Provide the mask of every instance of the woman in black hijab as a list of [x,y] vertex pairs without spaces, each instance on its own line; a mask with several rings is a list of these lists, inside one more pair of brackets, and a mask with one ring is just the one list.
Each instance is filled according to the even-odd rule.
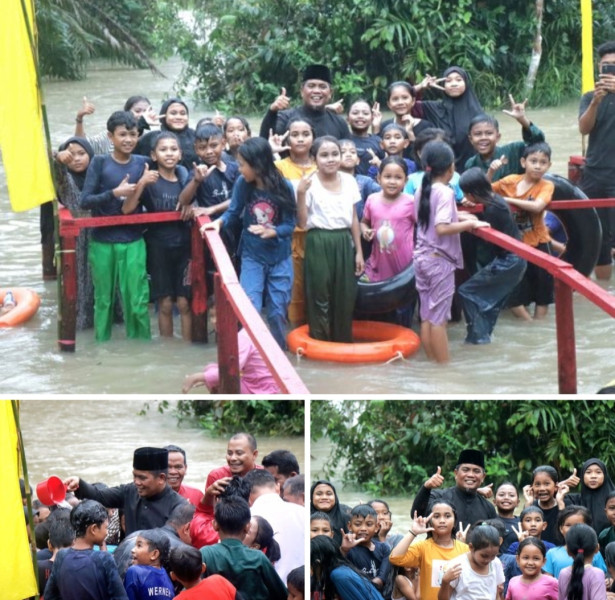
[[463,173],[465,162],[476,153],[468,138],[470,121],[477,115],[485,112],[473,90],[468,73],[462,67],[452,66],[443,71],[443,88],[445,96],[442,100],[430,101],[417,101],[413,108],[412,115],[417,117],[424,118],[434,123],[436,127],[444,129],[453,139],[453,148],[455,155],[456,172]]
[[310,496],[310,514],[319,511],[326,513],[329,517],[333,534],[333,538],[337,546],[340,547],[342,542],[342,535],[341,530],[348,531],[347,527],[350,517],[350,508],[346,505],[340,504],[335,488],[332,483],[326,480],[318,480],[311,485]]

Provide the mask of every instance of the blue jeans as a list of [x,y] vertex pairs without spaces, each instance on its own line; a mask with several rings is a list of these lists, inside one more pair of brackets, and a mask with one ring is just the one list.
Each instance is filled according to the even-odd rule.
[[467,331],[466,342],[476,344],[488,344],[500,311],[511,292],[521,280],[525,272],[527,264],[525,260],[513,254],[509,253],[502,257],[496,258],[489,263],[459,287],[458,292],[462,300],[462,305],[467,325]]
[[265,305],[267,319],[272,335],[283,350],[287,349],[286,341],[287,315],[288,306],[290,302],[293,280],[293,271],[292,258],[290,257],[272,265],[265,264],[254,260],[244,254],[242,258],[241,266],[240,283],[242,287],[259,313]]

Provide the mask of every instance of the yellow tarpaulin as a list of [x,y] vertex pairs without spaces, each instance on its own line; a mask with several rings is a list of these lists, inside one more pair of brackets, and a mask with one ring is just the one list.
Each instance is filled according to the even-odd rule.
[[21,600],[38,594],[30,551],[19,483],[19,468],[17,434],[11,402],[0,400],[0,480],[2,484],[2,492],[0,496],[0,530],[2,534],[2,542],[0,546],[0,597],[4,600]]
[[583,94],[594,89],[594,76],[593,53],[593,34],[592,11],[592,0],[581,0],[582,41],[582,92]]
[[3,89],[0,99],[0,145],[11,205],[13,211],[25,211],[51,200],[55,197],[46,147],[40,99],[33,50],[23,9],[27,12],[30,32],[34,33],[32,0],[3,0],[0,22],[0,79]]

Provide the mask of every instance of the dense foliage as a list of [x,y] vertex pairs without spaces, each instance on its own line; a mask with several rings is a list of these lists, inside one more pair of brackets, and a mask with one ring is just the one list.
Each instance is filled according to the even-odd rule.
[[[196,422],[199,426],[215,435],[223,436],[241,431],[247,431],[256,436],[304,436],[304,401],[285,401],[255,400],[180,400],[175,407],[176,415],[180,421]],[[167,401],[161,401],[156,404],[159,411],[168,410],[172,405]],[[146,402],[143,413],[151,406]]]
[[441,466],[447,485],[452,485],[452,472],[460,450],[466,447],[480,448],[486,455],[487,481],[497,484],[508,479],[521,486],[529,483],[531,471],[540,464],[551,464],[565,477],[589,457],[598,457],[605,462],[611,473],[615,473],[615,457],[612,452],[615,439],[613,420],[615,401],[390,401],[311,402],[312,439],[316,440],[325,435],[333,442],[333,448],[326,466],[328,475],[334,474],[375,493],[401,494],[416,489]]
[[[416,81],[427,73],[438,74],[447,66],[455,64],[466,68],[472,75],[476,89],[484,105],[497,106],[506,101],[509,92],[520,95],[524,87],[536,30],[535,2],[468,0],[425,0],[418,2],[403,0],[337,0],[195,0],[195,36],[181,39],[178,50],[187,64],[183,83],[196,83],[198,96],[222,108],[260,111],[273,101],[282,85],[295,94],[303,67],[312,62],[323,62],[334,68],[337,96],[347,99],[362,96],[383,101],[388,83],[401,78]],[[579,0],[549,0],[544,9],[542,60],[531,101],[533,105],[556,104],[571,96],[578,96],[580,87],[581,37]],[[611,0],[594,0],[594,38],[597,43],[615,35],[615,25]]]
[[81,79],[86,76],[89,60],[96,58],[103,58],[137,67],[149,67],[155,69],[150,57],[167,57],[174,53],[175,39],[188,33],[178,16],[180,3],[163,0],[35,0],[37,30],[38,34],[40,71],[42,75],[67,79]]

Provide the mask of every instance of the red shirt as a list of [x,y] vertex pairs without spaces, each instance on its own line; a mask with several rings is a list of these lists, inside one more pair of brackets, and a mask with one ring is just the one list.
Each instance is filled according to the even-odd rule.
[[187,499],[189,503],[195,506],[199,504],[201,499],[204,495],[202,491],[194,487],[185,485],[182,484],[178,491],[179,495]]
[[189,589],[183,591],[176,596],[176,600],[235,600],[236,596],[236,588],[226,579],[222,576],[217,574],[213,574],[200,581],[197,585]]

